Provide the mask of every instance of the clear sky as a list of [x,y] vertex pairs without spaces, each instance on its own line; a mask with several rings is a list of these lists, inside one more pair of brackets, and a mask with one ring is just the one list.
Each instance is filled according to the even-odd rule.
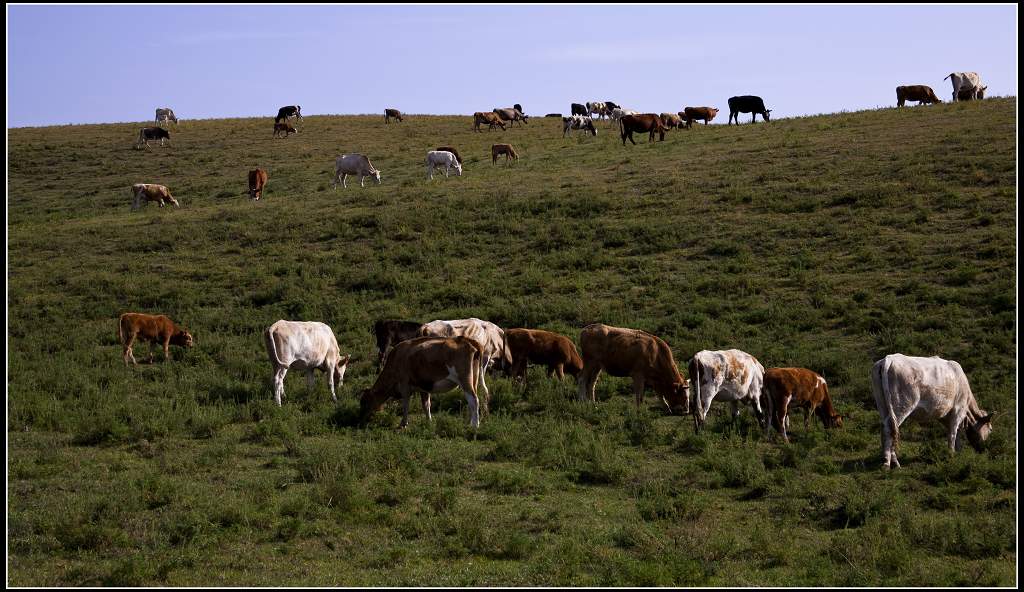
[[645,112],[679,111],[685,106],[716,106],[726,111],[730,95],[762,95],[774,118],[894,105],[897,84],[927,84],[945,101],[951,96],[950,82],[942,79],[952,71],[978,71],[991,96],[1017,94],[1017,10],[1015,6],[554,6],[7,6],[7,127],[153,120],[155,107],[171,106],[180,118],[273,116],[280,105],[300,104],[303,114],[380,113],[388,106],[410,113],[463,114],[521,103],[527,114],[568,113],[570,101],[609,100]]

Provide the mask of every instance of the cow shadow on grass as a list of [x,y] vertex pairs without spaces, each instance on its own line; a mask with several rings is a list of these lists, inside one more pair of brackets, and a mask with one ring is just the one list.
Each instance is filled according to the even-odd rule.
[[264,392],[265,389],[240,383],[223,383],[212,385],[208,390],[197,392],[196,401],[202,405],[208,405],[220,403],[227,403],[244,404],[259,399]]

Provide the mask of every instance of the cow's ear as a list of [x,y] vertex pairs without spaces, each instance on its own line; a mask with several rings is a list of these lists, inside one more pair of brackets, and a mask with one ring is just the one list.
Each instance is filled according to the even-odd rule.
[[981,418],[977,421],[977,425],[980,427],[987,423],[991,423],[994,417],[995,413],[992,413]]

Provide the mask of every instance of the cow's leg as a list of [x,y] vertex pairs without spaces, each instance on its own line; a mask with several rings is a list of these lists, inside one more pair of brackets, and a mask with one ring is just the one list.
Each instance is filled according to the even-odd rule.
[[431,410],[431,403],[430,392],[424,391],[421,395],[421,406],[424,413],[428,420],[428,421],[432,421]]
[[313,390],[315,386],[316,377],[313,368],[308,368],[305,373],[306,375],[306,382],[307,390]]
[[731,403],[732,412],[731,410],[731,424],[734,429],[736,428],[738,423],[738,419],[740,412],[739,408],[738,401],[734,400]]
[[148,341],[149,346],[149,350],[148,363],[152,364],[154,361],[154,357],[153,348],[155,344],[155,341]]
[[411,390],[406,388],[402,395],[402,420],[400,424],[400,429],[407,427],[408,423],[409,409],[410,400],[411,396]]
[[591,400],[596,402],[596,395],[595,391],[596,383],[600,373],[601,369],[600,365],[596,364],[588,364],[585,362],[584,367],[580,375],[580,380],[578,390],[578,399],[581,401]]
[[638,374],[633,376],[633,389],[636,406],[638,410],[641,408],[644,391],[644,375]]
[[492,357],[488,356],[486,357],[482,357],[480,371],[480,381],[484,390],[484,396],[481,407],[483,413],[486,414],[489,412],[489,390],[486,384],[485,377],[486,373],[493,361]]
[[136,333],[133,332],[129,334],[124,346],[123,358],[127,367],[129,361],[130,359],[132,364],[136,365],[138,364],[133,355],[132,346],[136,337]]
[[284,395],[284,383],[288,368],[286,367],[275,368],[273,379],[273,387],[274,399],[278,406],[281,406]]
[[331,392],[332,399],[336,404],[338,401],[336,394],[335,381],[335,372],[330,367],[326,373],[330,392]]
[[557,364],[555,368],[555,371],[557,375],[559,381],[562,382],[564,379],[564,371],[563,364]]
[[342,178],[342,182],[343,188],[347,188],[347,173],[343,173]]
[[169,332],[163,341],[163,346],[164,356],[165,362],[170,360],[169,348],[170,338]]
[[809,432],[809,421],[810,415],[814,407],[808,406],[803,407],[804,419],[804,424],[805,432]]
[[792,396],[788,396],[783,399],[780,410],[776,410],[776,416],[778,425],[781,426],[780,432],[781,431],[783,439],[786,443],[789,443],[787,430],[789,421],[788,422],[789,405],[792,399]]

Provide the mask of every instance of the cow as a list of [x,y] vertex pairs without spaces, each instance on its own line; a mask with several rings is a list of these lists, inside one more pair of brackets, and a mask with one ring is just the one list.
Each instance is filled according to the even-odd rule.
[[988,87],[982,87],[980,76],[975,72],[953,72],[942,80],[950,79],[953,87],[952,100],[955,102],[960,100],[960,90],[968,90],[971,94],[970,99],[983,98],[983,94],[979,96],[979,89],[983,93],[982,89]]
[[649,385],[660,398],[669,413],[684,415],[689,413],[689,383],[679,372],[668,344],[656,336],[641,330],[614,327],[598,323],[583,327],[580,336],[580,345],[583,361],[583,367],[578,378],[578,397],[580,401],[596,401],[595,386],[602,369],[612,376],[632,378],[635,401],[638,410],[642,403],[645,388]]
[[500,126],[503,131],[505,131],[505,125],[497,114],[490,112],[474,112],[474,131],[480,132],[480,124],[488,124],[488,130],[493,129],[495,125]]
[[259,168],[249,171],[248,176],[249,194],[251,199],[258,201],[261,197],[268,178],[267,172],[260,168]]
[[496,108],[492,110],[502,121],[512,122],[508,125],[513,125],[517,122],[528,123],[527,118],[522,112],[514,108]]
[[589,116],[594,115],[598,115],[599,119],[604,117],[607,113],[606,108],[606,103],[598,101],[593,102],[587,102],[586,105],[587,111],[586,115]]
[[460,155],[457,150],[452,147],[448,146],[441,146],[434,149],[437,151],[444,151],[451,152],[455,157],[458,162],[461,166],[463,162]]
[[586,116],[590,115],[589,110],[586,105],[582,104],[575,103],[571,103],[571,115],[577,115]]
[[480,425],[480,403],[476,386],[479,376],[482,353],[478,344],[464,336],[449,337],[418,337],[397,344],[388,355],[381,371],[373,385],[360,394],[360,421],[365,424],[373,413],[380,410],[388,399],[398,397],[402,402],[402,412],[401,429],[408,425],[409,400],[414,390],[421,391],[421,404],[428,421],[432,421],[430,410],[430,394],[446,392],[458,386],[464,394],[469,407],[470,425],[475,431]]
[[585,134],[588,130],[594,137],[598,134],[592,118],[588,116],[575,115],[571,117],[562,117],[563,127],[563,137],[571,130],[583,130]]
[[511,160],[518,160],[518,155],[514,149],[510,144],[494,144],[491,149],[492,157],[492,165],[495,164],[498,157],[503,154],[506,156],[506,164]]
[[667,129],[674,129],[682,128],[684,124],[683,119],[679,115],[671,113],[661,113],[660,116],[662,123]]
[[284,380],[289,369],[305,370],[308,389],[312,389],[315,383],[314,370],[321,370],[326,374],[333,402],[337,403],[336,388],[342,386],[350,355],[341,356],[338,342],[331,328],[322,322],[316,322],[279,320],[263,331],[268,358],[273,370],[272,382],[274,401],[281,407],[284,394]]
[[649,132],[649,142],[653,142],[655,133],[659,133],[659,141],[664,141],[664,137],[667,130],[659,116],[652,113],[647,114],[631,115],[623,115],[619,120],[620,131],[623,147],[627,138],[635,145],[636,143],[633,137],[633,132]]
[[178,122],[178,120],[171,108],[157,108],[156,110],[155,121],[156,123],[173,121],[176,125]]
[[301,107],[297,105],[287,106],[280,108],[276,117],[275,118],[275,123],[285,121],[289,118],[294,117],[300,121],[302,120]]
[[449,175],[449,171],[454,168],[457,176],[461,176],[462,172],[462,168],[455,155],[448,151],[438,151],[428,151],[426,159],[426,165],[428,178],[432,180],[435,168],[444,168],[446,179]]
[[403,117],[400,111],[396,109],[386,108],[384,113],[385,119],[385,124],[390,123],[390,118],[396,118],[399,122],[403,122]]
[[136,339],[150,343],[150,354],[148,362],[153,363],[153,343],[160,343],[163,348],[165,361],[170,361],[169,344],[191,349],[194,343],[192,335],[187,331],[179,327],[168,316],[128,312],[120,315],[118,323],[118,335],[123,348],[123,359],[126,366],[130,363],[138,365],[133,355],[132,347]]
[[133,197],[132,211],[136,210],[140,208],[143,202],[156,201],[160,207],[164,207],[165,204],[172,204],[176,207],[180,206],[179,202],[172,196],[168,188],[164,185],[144,183],[138,183],[131,186],[131,193]]
[[561,118],[564,116],[560,113],[550,113],[543,116],[546,118]]
[[617,108],[621,108],[621,106],[611,101],[604,101],[605,107],[605,115],[610,117],[613,110]]
[[686,122],[686,128],[691,128],[694,120],[703,120],[706,126],[711,120],[713,120],[719,109],[707,107],[685,107],[683,112],[679,112],[680,117]]
[[512,360],[505,335],[503,330],[493,323],[476,318],[470,318],[449,321],[437,320],[424,324],[419,331],[419,336],[448,337],[461,336],[473,340],[480,348],[482,356],[480,360],[479,377],[483,387],[485,396],[483,408],[486,413],[489,391],[485,379],[486,372],[492,365],[496,365],[498,369],[506,371],[512,365]]
[[572,341],[564,335],[544,330],[517,328],[504,331],[510,352],[512,364],[507,373],[515,379],[525,381],[528,362],[547,366],[548,377],[555,376],[561,381],[566,373],[578,378],[579,374],[583,367],[582,359]]
[[153,141],[160,140],[160,145],[163,146],[165,141],[170,142],[170,136],[168,131],[158,127],[147,127],[140,130],[135,148],[140,149],[144,146],[149,148],[149,141]]
[[765,123],[770,120],[770,109],[766,109],[762,97],[746,95],[744,96],[735,96],[728,99],[729,109],[730,107],[729,125],[731,125],[733,120],[739,125],[738,117],[739,113],[752,113],[752,123],[756,122],[756,115],[761,114]]
[[916,101],[920,104],[926,104],[941,103],[942,101],[936,96],[931,87],[924,85],[910,85],[908,86],[900,86],[896,87],[897,103],[898,107],[903,107],[906,101]]
[[365,187],[364,182],[364,178],[368,176],[373,176],[379,186],[381,184],[380,171],[374,168],[366,156],[362,154],[355,153],[339,155],[336,160],[335,175],[333,181],[333,188],[336,190],[339,179],[345,189],[347,186],[347,175],[359,175],[360,186]]
[[376,320],[373,327],[378,353],[378,371],[382,368],[389,349],[398,343],[418,336],[422,323],[403,320]]
[[958,92],[958,101],[966,101],[975,99],[984,99],[984,96],[987,86],[983,86],[976,89],[971,89],[961,88]]
[[767,437],[770,425],[768,420],[770,410],[771,398],[765,398],[765,405],[762,404],[762,392],[764,369],[758,360],[748,353],[735,349],[721,351],[702,350],[696,353],[690,361],[688,369],[691,382],[692,403],[695,425],[695,431],[699,432],[705,422],[712,401],[716,399],[720,401],[732,403],[732,415],[734,423],[739,414],[738,402],[749,402]]
[[911,416],[917,421],[938,420],[945,424],[949,449],[955,453],[962,443],[958,438],[961,428],[966,432],[968,441],[975,450],[980,452],[991,431],[994,414],[989,414],[980,408],[960,363],[938,357],[913,357],[897,353],[889,355],[875,363],[871,372],[872,392],[881,421],[883,468],[888,469],[894,464],[899,469],[900,464],[896,456],[896,447],[900,438],[899,427]]
[[808,428],[810,414],[816,414],[825,428],[842,428],[842,416],[836,413],[831,401],[826,380],[820,375],[810,370],[802,368],[770,368],[765,371],[763,379],[763,396],[771,400],[770,404],[772,425],[781,433],[784,440],[788,443],[789,410],[798,407],[804,409],[804,420],[805,432]]
[[514,109],[522,114],[524,114],[525,113],[521,105],[522,104],[517,103],[513,105]]
[[610,122],[616,122],[620,121],[623,116],[628,115],[638,115],[638,112],[630,109],[624,109],[620,107],[615,107],[617,108],[612,109],[609,115]]
[[273,137],[279,137],[283,132],[285,139],[292,133],[299,133],[298,130],[288,123],[286,122],[281,122],[279,123],[275,123],[274,126]]

